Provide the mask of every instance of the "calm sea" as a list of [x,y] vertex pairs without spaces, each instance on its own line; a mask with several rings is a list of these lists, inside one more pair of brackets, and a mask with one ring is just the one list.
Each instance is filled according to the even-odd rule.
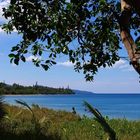
[[75,107],[77,113],[81,115],[85,115],[89,116],[91,115],[90,113],[85,111],[85,107],[83,105],[83,101],[87,101],[100,111],[103,115],[108,116],[111,118],[124,118],[132,120],[136,120],[140,119],[140,94],[97,94],[82,92],[76,92],[76,94],[72,95],[26,95],[21,95],[15,96],[17,95],[9,96],[5,96],[5,102],[11,104],[16,104],[15,100],[21,100],[26,101],[29,105],[36,104],[37,104],[42,107],[45,107],[57,110],[61,110],[72,111],[72,107]]

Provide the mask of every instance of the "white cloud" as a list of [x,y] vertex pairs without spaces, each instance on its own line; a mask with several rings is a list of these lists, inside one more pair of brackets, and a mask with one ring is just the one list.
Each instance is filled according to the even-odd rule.
[[124,65],[120,65],[119,68],[119,69],[123,69],[128,68],[129,65],[127,64],[122,64]]
[[73,67],[74,64],[72,62],[68,61],[64,62],[58,62],[57,65],[62,66],[69,67]]
[[125,65],[126,63],[126,61],[121,59],[120,60],[116,62],[113,66],[113,68],[119,68]]
[[116,62],[113,66],[114,69],[118,69],[125,72],[128,71],[134,71],[134,67],[133,69],[132,65],[129,64],[129,61],[128,61],[121,59],[120,60]]
[[129,61],[121,59],[115,63],[112,67],[105,67],[108,69],[115,69],[120,70],[124,72],[129,71],[134,71],[134,70],[133,66],[129,64]]
[[124,72],[128,72],[135,71],[133,67],[132,66],[128,66],[127,68],[121,70]]
[[[113,69],[111,68],[116,69],[126,72],[127,71],[134,71],[134,68],[130,65],[128,61],[121,59],[115,63],[112,67],[108,67],[106,68]],[[69,61],[64,61],[66,62],[57,62],[57,65],[60,66],[68,67],[72,67],[75,65],[73,63]]]
[[32,62],[30,61],[35,60],[39,59],[40,61],[41,57],[30,55],[32,56],[27,57],[26,60],[28,62]]

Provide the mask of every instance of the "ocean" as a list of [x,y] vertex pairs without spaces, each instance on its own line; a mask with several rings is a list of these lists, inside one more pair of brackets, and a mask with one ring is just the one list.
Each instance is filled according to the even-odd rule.
[[99,110],[103,116],[107,116],[110,118],[125,118],[129,120],[139,120],[140,118],[140,94],[97,94],[85,92],[78,92],[77,90],[76,94],[70,95],[16,95],[4,96],[4,100],[6,103],[15,105],[16,104],[15,100],[21,100],[25,101],[30,105],[34,104],[38,104],[41,107],[45,107],[56,110],[64,110],[72,112],[72,107],[74,107],[77,113],[78,114],[82,116],[84,115],[90,117],[93,115],[86,111],[85,107],[83,106],[83,102],[86,101]]

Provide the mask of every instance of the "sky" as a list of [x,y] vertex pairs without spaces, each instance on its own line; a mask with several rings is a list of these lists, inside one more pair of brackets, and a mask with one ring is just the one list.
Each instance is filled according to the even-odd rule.
[[[42,68],[38,68],[33,65],[31,61],[33,57],[34,56],[30,55],[26,58],[26,63],[21,62],[17,67],[15,64],[10,64],[10,59],[8,56],[12,47],[13,46],[17,44],[20,40],[21,39],[19,35],[15,32],[9,35],[7,34],[0,28],[0,78],[0,82],[4,82],[10,84],[16,83],[24,85],[34,85],[37,81],[39,85],[41,85],[53,87],[65,87],[65,89],[68,85],[71,89],[75,89],[89,91],[96,93],[140,93],[140,84],[139,82],[140,80],[139,76],[129,64],[130,63],[126,60],[120,59],[119,61],[114,64],[112,68],[100,68],[98,73],[95,75],[94,80],[93,82],[86,82],[82,73],[83,72],[79,73],[75,72],[73,68],[73,64],[69,62],[69,61],[62,57],[59,61],[58,59],[57,65],[54,66],[46,72]],[[0,24],[1,24],[6,21],[5,20],[2,16],[2,7],[6,6],[9,1],[10,0],[5,0],[7,1],[0,2]],[[127,55],[126,51],[123,48],[120,52],[121,55],[125,56]]]

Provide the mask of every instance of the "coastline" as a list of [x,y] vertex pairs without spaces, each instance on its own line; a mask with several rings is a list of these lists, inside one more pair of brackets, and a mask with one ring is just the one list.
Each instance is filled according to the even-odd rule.
[[106,95],[104,94],[82,94],[74,92],[76,93],[74,94],[56,94],[54,95],[50,94],[44,95],[46,94],[28,95],[2,95],[6,97],[4,97],[4,101],[10,104],[14,104],[16,99],[20,100],[20,99],[27,102],[29,105],[33,104],[37,104],[41,107],[45,107],[51,108],[57,110],[64,110],[71,111],[72,107],[75,107],[77,113],[81,115],[86,114],[89,116],[90,114],[87,112],[85,112],[85,109],[83,105],[83,101],[87,101],[88,102],[99,110],[103,115],[108,116],[111,118],[117,118],[115,117],[123,118],[127,118],[133,120],[138,120],[140,115],[140,109],[139,111],[140,105],[140,101],[139,103],[140,98],[140,94],[135,95],[133,94],[129,95],[123,94],[120,95],[116,94],[109,95],[111,94]]
[[36,82],[36,85],[30,86],[25,86],[14,83],[15,84],[11,85],[4,83],[0,82],[0,95],[38,95],[42,94],[47,95],[52,94],[50,95],[61,94],[74,94],[74,91],[72,90],[68,87],[66,88],[62,87],[56,88],[46,86],[38,85]]
[[58,95],[75,95],[77,93],[73,93],[69,94],[6,94],[0,95],[1,96],[43,96],[46,95],[44,96],[55,95],[53,96]]

